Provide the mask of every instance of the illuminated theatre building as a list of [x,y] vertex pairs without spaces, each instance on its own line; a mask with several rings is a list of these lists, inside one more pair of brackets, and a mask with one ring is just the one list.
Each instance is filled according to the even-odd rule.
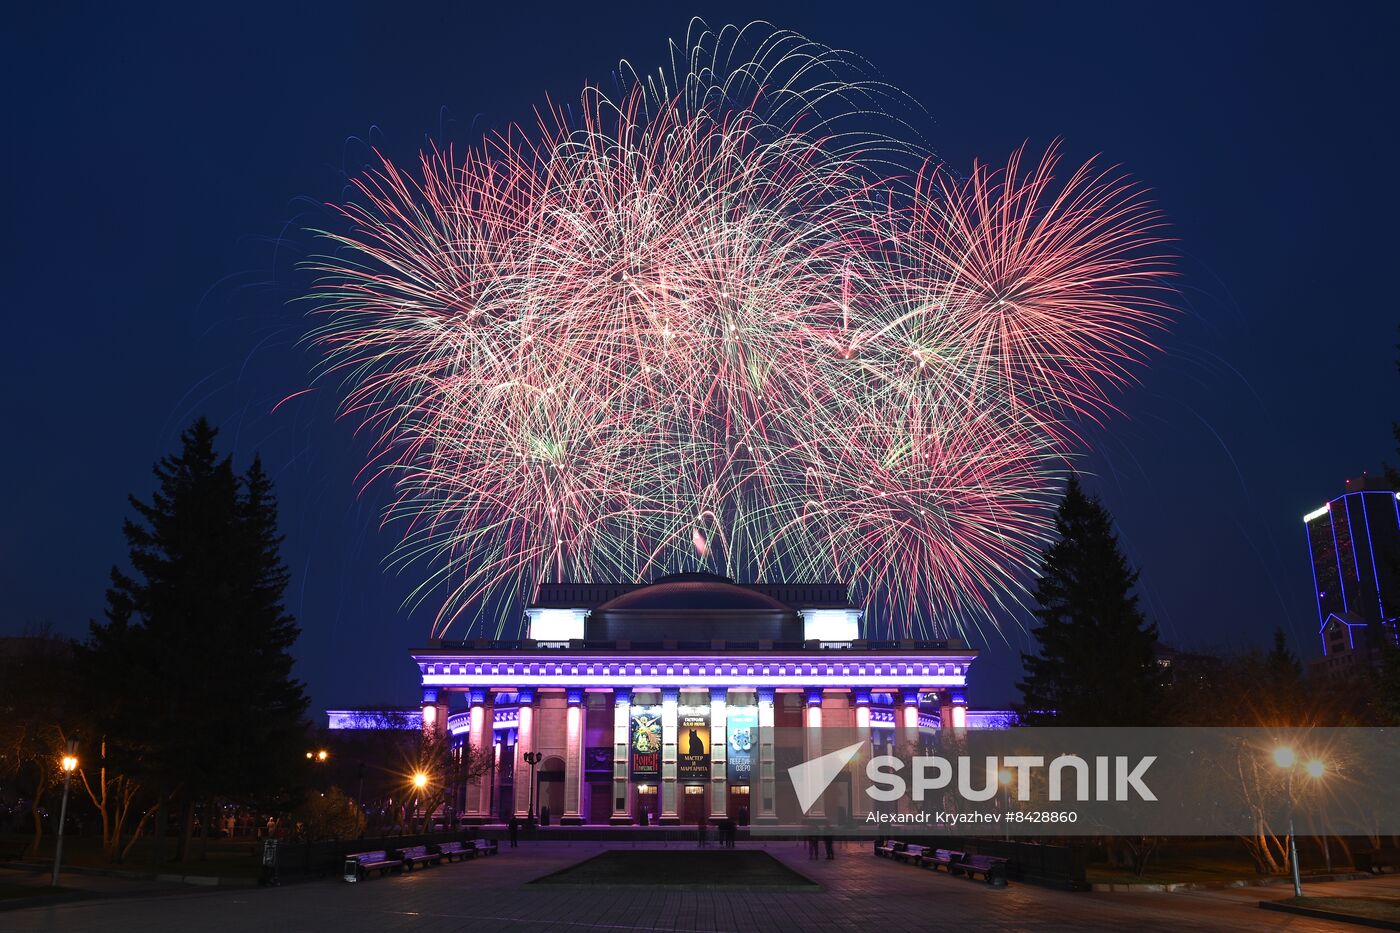
[[[527,819],[531,808],[530,775],[536,780],[535,813],[561,825],[686,824],[730,818],[738,822],[797,824],[802,814],[782,811],[790,795],[774,795],[775,758],[768,726],[834,726],[868,729],[877,746],[891,741],[896,723],[925,731],[970,725],[965,699],[968,670],[978,653],[948,641],[865,641],[858,636],[861,611],[850,606],[845,585],[743,585],[707,574],[682,574],[639,585],[555,584],[542,586],[538,601],[528,609],[528,637],[522,641],[441,641],[412,655],[421,673],[423,729],[449,729],[457,744],[493,748],[495,764],[490,777],[457,789],[456,811],[467,823]],[[532,769],[525,756],[540,755]]]

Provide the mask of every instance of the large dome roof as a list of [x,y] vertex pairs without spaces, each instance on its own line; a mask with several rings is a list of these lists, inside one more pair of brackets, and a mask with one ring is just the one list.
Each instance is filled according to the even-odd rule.
[[586,639],[599,641],[634,640],[642,642],[688,641],[701,642],[802,641],[802,621],[797,609],[758,590],[738,585],[728,578],[710,574],[690,573],[664,576],[647,585],[636,587],[605,602],[590,612],[585,623]]
[[622,612],[629,613],[722,612],[791,613],[792,608],[765,594],[737,585],[730,578],[704,573],[686,573],[660,577],[648,585],[639,587],[603,603],[594,611],[605,613]]

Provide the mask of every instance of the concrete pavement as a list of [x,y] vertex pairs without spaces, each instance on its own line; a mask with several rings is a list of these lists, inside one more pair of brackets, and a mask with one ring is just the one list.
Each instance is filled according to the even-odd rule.
[[[35,931],[100,931],[118,933],[176,930],[210,933],[255,930],[395,933],[401,931],[638,931],[681,933],[861,929],[886,933],[940,929],[979,931],[1064,931],[1130,929],[1135,933],[1182,930],[1335,932],[1336,924],[1260,910],[1258,900],[1289,896],[1287,887],[1233,889],[1226,891],[1127,894],[1071,893],[1018,884],[1004,890],[874,858],[866,845],[838,849],[838,859],[809,861],[802,843],[769,842],[767,850],[823,887],[820,891],[675,890],[604,887],[585,889],[525,885],[527,881],[592,856],[604,847],[598,842],[526,842],[497,856],[351,884],[328,880],[269,889],[219,890],[102,901],[92,900],[0,913],[0,930],[24,933]],[[1318,885],[1308,892],[1400,896],[1400,875],[1372,880]]]

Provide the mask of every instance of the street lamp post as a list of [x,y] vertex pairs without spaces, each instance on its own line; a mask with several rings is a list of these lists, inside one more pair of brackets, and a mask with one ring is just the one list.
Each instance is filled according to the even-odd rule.
[[1294,827],[1293,778],[1293,768],[1289,766],[1287,772],[1288,821],[1289,853],[1294,893],[1294,897],[1299,899],[1302,895],[1302,891],[1296,844],[1296,835]]
[[417,771],[413,776],[412,781],[415,792],[413,807],[413,818],[417,820],[419,799],[418,794],[428,785],[428,775],[422,771]]
[[[323,748],[315,751],[309,750],[305,753],[306,760],[314,765],[326,765],[330,756],[329,751]],[[315,776],[312,782],[313,788],[324,792],[326,788],[325,775],[325,769],[317,767],[314,771]]]
[[64,827],[72,774],[78,765],[76,740],[69,740],[67,747],[67,753],[61,758],[61,765],[64,772],[64,787],[57,833],[56,846],[52,878],[52,886],[57,887],[59,881],[64,835]]
[[1009,842],[1009,814],[1011,803],[1011,785],[1013,781],[1012,772],[1008,769],[1001,769],[997,775],[1002,788],[1002,816],[1004,831],[1004,841]]
[[[1273,753],[1274,763],[1286,772],[1286,784],[1288,824],[1289,856],[1295,898],[1302,897],[1302,890],[1294,824],[1294,808],[1293,777],[1299,763],[1295,750],[1288,746],[1279,746]],[[1315,780],[1319,779],[1325,775],[1326,769],[1324,762],[1318,759],[1313,759],[1304,764],[1304,770],[1309,777]],[[1326,825],[1323,825],[1325,858],[1330,872],[1330,851],[1326,845]]]
[[535,821],[534,801],[535,791],[535,767],[542,759],[542,754],[537,752],[526,752],[523,757],[525,761],[530,767],[530,781],[527,816],[527,823],[533,827]]

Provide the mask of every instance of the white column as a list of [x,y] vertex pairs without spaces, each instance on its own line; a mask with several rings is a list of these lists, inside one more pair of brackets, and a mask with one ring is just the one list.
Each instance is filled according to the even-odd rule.
[[[436,741],[440,740],[450,745],[447,726],[448,706],[446,699],[446,692],[435,688],[424,687],[422,691],[422,735],[425,740]],[[416,797],[414,817],[423,816],[426,824],[431,824],[432,813],[420,814],[416,812]],[[446,800],[449,804],[454,800],[455,788],[448,786]],[[452,754],[449,746],[446,754]]]
[[446,734],[448,709],[445,693],[436,688],[424,687],[422,691],[422,729],[425,737],[430,737]]
[[859,688],[852,691],[852,700],[855,710],[855,724],[857,729],[861,731],[862,738],[869,738],[870,716],[870,690],[863,688]]
[[900,725],[907,730],[911,730],[916,733],[918,728],[918,700],[919,692],[915,689],[904,689],[902,693],[902,713],[900,719]]
[[678,709],[679,689],[672,687],[662,689],[662,716],[661,809],[659,824],[679,824],[677,770]]
[[503,785],[503,768],[502,763],[505,747],[504,738],[499,744],[493,744],[493,754],[495,761],[495,766],[492,773],[490,788],[488,792],[489,797],[486,809],[487,815],[487,822],[496,822],[500,808],[500,795]]
[[727,817],[727,732],[726,728],[727,714],[727,688],[711,688],[710,694],[711,774],[711,820],[719,820]]
[[515,816],[523,821],[529,816],[530,800],[530,791],[534,771],[525,760],[525,754],[534,750],[534,739],[533,735],[536,695],[534,689],[521,689],[518,693],[519,703],[518,707],[517,740],[515,748],[514,781]]
[[773,734],[775,689],[759,687],[757,691],[758,719],[758,729],[759,735],[756,777],[756,787],[751,787],[751,796],[757,790],[757,800],[751,800],[751,821],[773,823],[777,821],[775,791],[775,758]]
[[569,688],[566,692],[567,699],[566,720],[565,793],[565,811],[560,820],[561,825],[580,825],[583,821],[580,811],[583,773],[583,735],[585,726],[584,717],[586,712],[582,705],[584,694],[582,688]]
[[[823,693],[821,689],[810,688],[805,692],[804,718],[806,757],[809,762],[823,754],[821,737]],[[819,797],[805,813],[806,820],[820,821],[825,819],[824,798]]]
[[[494,758],[493,709],[487,702],[491,693],[479,688],[470,691],[469,734],[468,752],[473,764]],[[475,783],[468,783],[466,789],[466,819],[476,823],[485,822],[488,815],[493,767],[474,779]]]
[[943,728],[962,730],[966,728],[966,708],[965,694],[960,691],[946,691],[941,694],[941,716]]
[[631,692],[625,688],[614,689],[613,796],[613,805],[610,823],[617,825],[626,825],[632,823],[632,796],[629,785],[630,751],[630,714]]
[[[918,699],[919,693],[917,689],[904,689],[895,693],[900,704],[896,711],[897,744],[902,743],[911,749],[918,747],[920,738],[918,730]],[[914,812],[912,798],[907,795],[900,797],[897,803],[898,811],[902,813]]]

